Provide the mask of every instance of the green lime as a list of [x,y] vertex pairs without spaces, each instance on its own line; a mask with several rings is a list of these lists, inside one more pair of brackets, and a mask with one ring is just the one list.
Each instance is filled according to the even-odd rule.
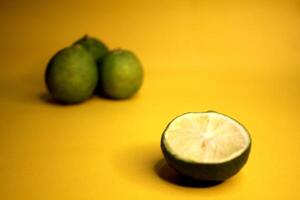
[[83,46],[92,56],[96,62],[100,61],[108,51],[108,48],[103,42],[96,38],[85,35],[80,39],[73,44],[79,44]]
[[99,91],[109,98],[122,99],[130,97],[138,91],[141,86],[143,79],[143,73],[142,66],[140,62],[133,52],[125,50],[114,50],[105,56],[102,63],[100,63],[99,68],[100,73],[99,82],[99,87],[101,91]]
[[82,101],[88,98],[92,95],[95,88],[97,84],[98,78],[98,72],[97,67],[95,62],[89,53],[80,45],[73,45],[75,46],[68,47],[61,50],[53,56],[48,64],[45,75],[45,81],[48,89],[52,96],[57,100],[63,103],[77,103]]
[[239,172],[247,161],[251,147],[251,139],[249,134],[245,128],[240,123],[225,115],[210,111],[209,112],[187,113],[180,116],[171,121],[163,133],[161,141],[161,147],[165,158],[169,165],[185,176],[202,181],[223,181]]

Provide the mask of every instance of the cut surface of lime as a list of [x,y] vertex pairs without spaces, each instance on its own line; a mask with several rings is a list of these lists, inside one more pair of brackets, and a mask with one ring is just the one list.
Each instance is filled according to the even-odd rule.
[[205,113],[191,113],[185,114],[175,119],[170,125],[165,134],[165,138],[168,146],[172,152],[183,159],[197,162],[212,163],[224,162],[233,158],[240,154],[248,147],[250,140],[249,136],[245,129],[238,123],[229,117],[213,112],[209,112]]
[[235,120],[223,114],[210,111],[208,112],[204,112],[186,113],[176,118],[169,123],[162,136],[161,145],[164,156],[171,166],[175,168],[178,171],[190,177],[202,180],[224,180],[230,177],[239,171],[246,162],[250,151],[251,143],[251,139],[247,130],[239,123]]

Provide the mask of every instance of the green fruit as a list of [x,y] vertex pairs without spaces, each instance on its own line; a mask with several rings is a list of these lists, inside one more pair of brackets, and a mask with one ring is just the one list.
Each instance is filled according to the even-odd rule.
[[63,49],[54,55],[48,64],[45,75],[45,81],[48,89],[52,96],[57,100],[63,103],[77,103],[82,101],[88,98],[92,95],[95,88],[97,84],[98,78],[98,72],[97,67],[95,62],[89,53],[80,45],[75,45]]
[[129,51],[125,50],[114,50],[105,56],[102,63],[99,66],[100,76],[99,80],[99,84],[100,92],[106,96],[110,98],[118,99],[122,99],[130,97],[137,92],[141,85],[143,80],[143,73],[142,66],[135,54]]
[[108,51],[108,48],[104,43],[97,39],[86,35],[80,39],[73,44],[79,44],[83,46],[92,56],[96,62],[100,61]]
[[228,116],[214,112],[200,112],[198,113],[187,113],[177,117],[169,123],[162,136],[161,143],[161,148],[164,156],[169,165],[182,174],[191,178],[202,181],[223,181],[238,173],[247,161],[251,147],[251,139],[249,134],[243,126]]

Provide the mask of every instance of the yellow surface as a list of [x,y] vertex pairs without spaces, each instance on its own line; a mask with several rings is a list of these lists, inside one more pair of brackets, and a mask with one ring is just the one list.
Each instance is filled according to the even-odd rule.
[[[231,199],[300,199],[299,187],[300,169],[299,160],[300,130],[299,126],[300,76],[300,1],[233,1],[167,0],[149,1],[36,1],[11,1],[5,0],[0,2],[0,92],[0,199],[6,200],[127,199]],[[207,188],[190,187],[163,163],[159,144],[162,131],[172,118],[187,111],[201,111],[214,110],[225,113],[237,119],[247,127],[252,135],[253,147],[248,163],[238,175],[219,185]],[[145,81],[140,91],[134,98],[123,101],[112,101],[95,97],[80,105],[62,106],[51,103],[48,99],[43,80],[43,75],[47,61],[59,49],[69,44],[86,33],[100,37],[112,48],[122,47],[133,50],[143,62],[145,71]]]

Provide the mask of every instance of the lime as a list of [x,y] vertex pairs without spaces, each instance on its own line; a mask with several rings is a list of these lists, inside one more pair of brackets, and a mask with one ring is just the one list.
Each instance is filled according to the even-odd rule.
[[91,54],[95,61],[100,61],[108,51],[108,48],[103,42],[96,38],[86,35],[81,38],[82,39],[77,40],[74,44],[79,44],[81,45]]
[[245,128],[240,123],[225,115],[216,112],[208,111],[210,112],[187,113],[180,116],[171,121],[162,135],[161,144],[162,151],[168,164],[182,174],[194,179],[204,181],[223,181],[236,174],[244,165],[247,161],[251,146],[251,139],[249,134]]
[[100,92],[109,98],[120,99],[128,98],[137,92],[141,85],[143,80],[143,73],[142,66],[140,62],[133,52],[125,50],[119,50],[115,50],[111,52],[104,57],[103,62],[99,66],[100,77],[99,78],[99,84]]
[[86,99],[92,95],[95,88],[97,84],[98,78],[98,72],[97,67],[95,62],[89,53],[80,45],[75,45],[63,49],[54,55],[48,64],[45,75],[45,81],[48,89],[52,96],[57,100],[63,103],[77,103],[82,101]]

